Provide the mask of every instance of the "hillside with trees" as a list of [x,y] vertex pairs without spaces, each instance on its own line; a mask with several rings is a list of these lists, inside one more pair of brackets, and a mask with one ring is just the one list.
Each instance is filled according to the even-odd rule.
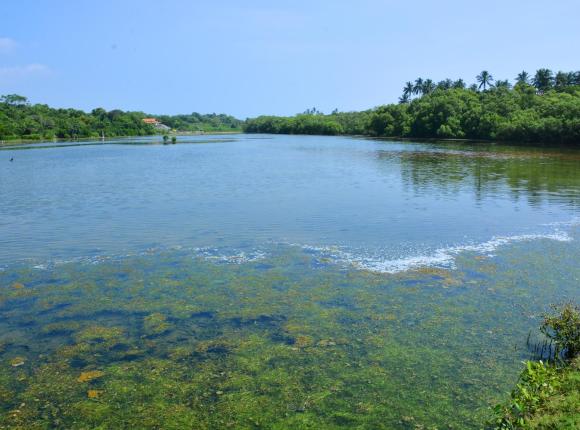
[[281,117],[265,116],[247,120],[244,131],[251,133],[321,134],[328,135],[346,134],[384,137],[476,139],[520,142],[580,145],[580,72],[553,72],[548,69],[540,69],[532,76],[524,71],[518,74],[513,85],[507,80],[495,80],[490,72],[482,71],[476,78],[476,82],[468,86],[462,79],[455,80],[447,79],[436,83],[432,80],[419,78],[405,84],[398,104],[383,105],[368,111],[344,113],[335,111],[327,115],[312,109],[293,117]]
[[[75,109],[60,109],[52,108],[44,104],[30,104],[26,97],[14,94],[0,96],[0,141],[23,139],[35,140],[61,138],[68,139],[98,137],[104,135],[108,137],[152,135],[158,133],[153,125],[144,123],[142,119],[152,116],[141,112],[128,112],[120,110],[107,111],[101,108],[94,109],[89,113]],[[204,115],[196,113],[188,115],[168,116],[164,115],[155,117],[170,128],[180,131],[235,131],[241,129],[242,121],[230,116],[222,114],[212,114]]]

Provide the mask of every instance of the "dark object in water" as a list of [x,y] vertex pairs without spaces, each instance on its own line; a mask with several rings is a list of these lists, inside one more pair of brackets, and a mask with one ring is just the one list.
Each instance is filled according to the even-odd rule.
[[12,162],[14,161],[14,159],[12,156],[9,161]]

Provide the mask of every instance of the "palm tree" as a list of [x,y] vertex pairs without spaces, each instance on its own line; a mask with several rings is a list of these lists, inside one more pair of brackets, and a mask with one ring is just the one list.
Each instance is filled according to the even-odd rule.
[[544,68],[537,70],[535,75],[532,81],[533,85],[537,88],[538,92],[542,93],[550,89],[553,85],[554,78],[553,77],[553,72],[549,69]]
[[466,86],[465,81],[464,83],[463,79],[459,79],[455,81],[454,81],[452,85],[454,89],[464,89]]
[[488,86],[491,86],[493,81],[493,77],[488,71],[484,70],[480,74],[476,76],[476,80],[479,84],[478,89],[480,89],[483,87],[484,92],[486,90]]
[[495,88],[499,89],[501,88],[510,89],[512,85],[511,84],[508,80],[497,80],[495,84]]
[[421,78],[417,78],[415,81],[413,91],[414,94],[418,95],[423,93],[423,79]]
[[437,83],[437,88],[444,90],[447,90],[453,87],[453,82],[451,79],[447,78],[447,79],[441,81]]
[[561,88],[570,85],[572,81],[573,83],[574,77],[574,76],[573,72],[568,73],[560,71],[556,73],[554,81],[555,85],[557,88]]
[[399,102],[400,104],[404,104],[409,103],[410,99],[410,96],[404,93],[403,95],[399,97]]
[[427,79],[423,81],[422,89],[422,93],[424,94],[428,94],[434,91],[436,87],[436,85],[431,79]]
[[414,91],[414,86],[412,82],[408,81],[405,85],[403,89],[403,98],[405,98],[407,102],[408,101],[412,95]]
[[516,78],[516,84],[529,84],[529,74],[525,71],[523,71],[519,73]]

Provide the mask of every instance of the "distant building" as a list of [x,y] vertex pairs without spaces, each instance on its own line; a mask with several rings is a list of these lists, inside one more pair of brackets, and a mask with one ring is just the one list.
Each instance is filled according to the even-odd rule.
[[142,121],[147,124],[153,125],[157,130],[165,131],[169,131],[170,129],[171,128],[163,124],[155,118],[144,118]]

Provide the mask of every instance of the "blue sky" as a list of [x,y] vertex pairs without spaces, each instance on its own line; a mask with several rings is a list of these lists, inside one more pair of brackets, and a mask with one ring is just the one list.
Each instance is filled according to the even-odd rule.
[[154,113],[226,112],[242,118],[264,114],[293,114],[314,106],[323,111],[365,109],[397,100],[404,82],[420,76],[436,80],[462,77],[470,83],[482,69],[488,69],[497,79],[513,78],[522,68],[531,72],[541,67],[566,70],[579,70],[580,33],[578,0],[528,1],[513,0],[462,1],[374,0],[267,1],[103,0],[5,0],[0,3],[0,94],[15,93],[27,96],[32,102],[88,110],[97,107],[137,110]]

